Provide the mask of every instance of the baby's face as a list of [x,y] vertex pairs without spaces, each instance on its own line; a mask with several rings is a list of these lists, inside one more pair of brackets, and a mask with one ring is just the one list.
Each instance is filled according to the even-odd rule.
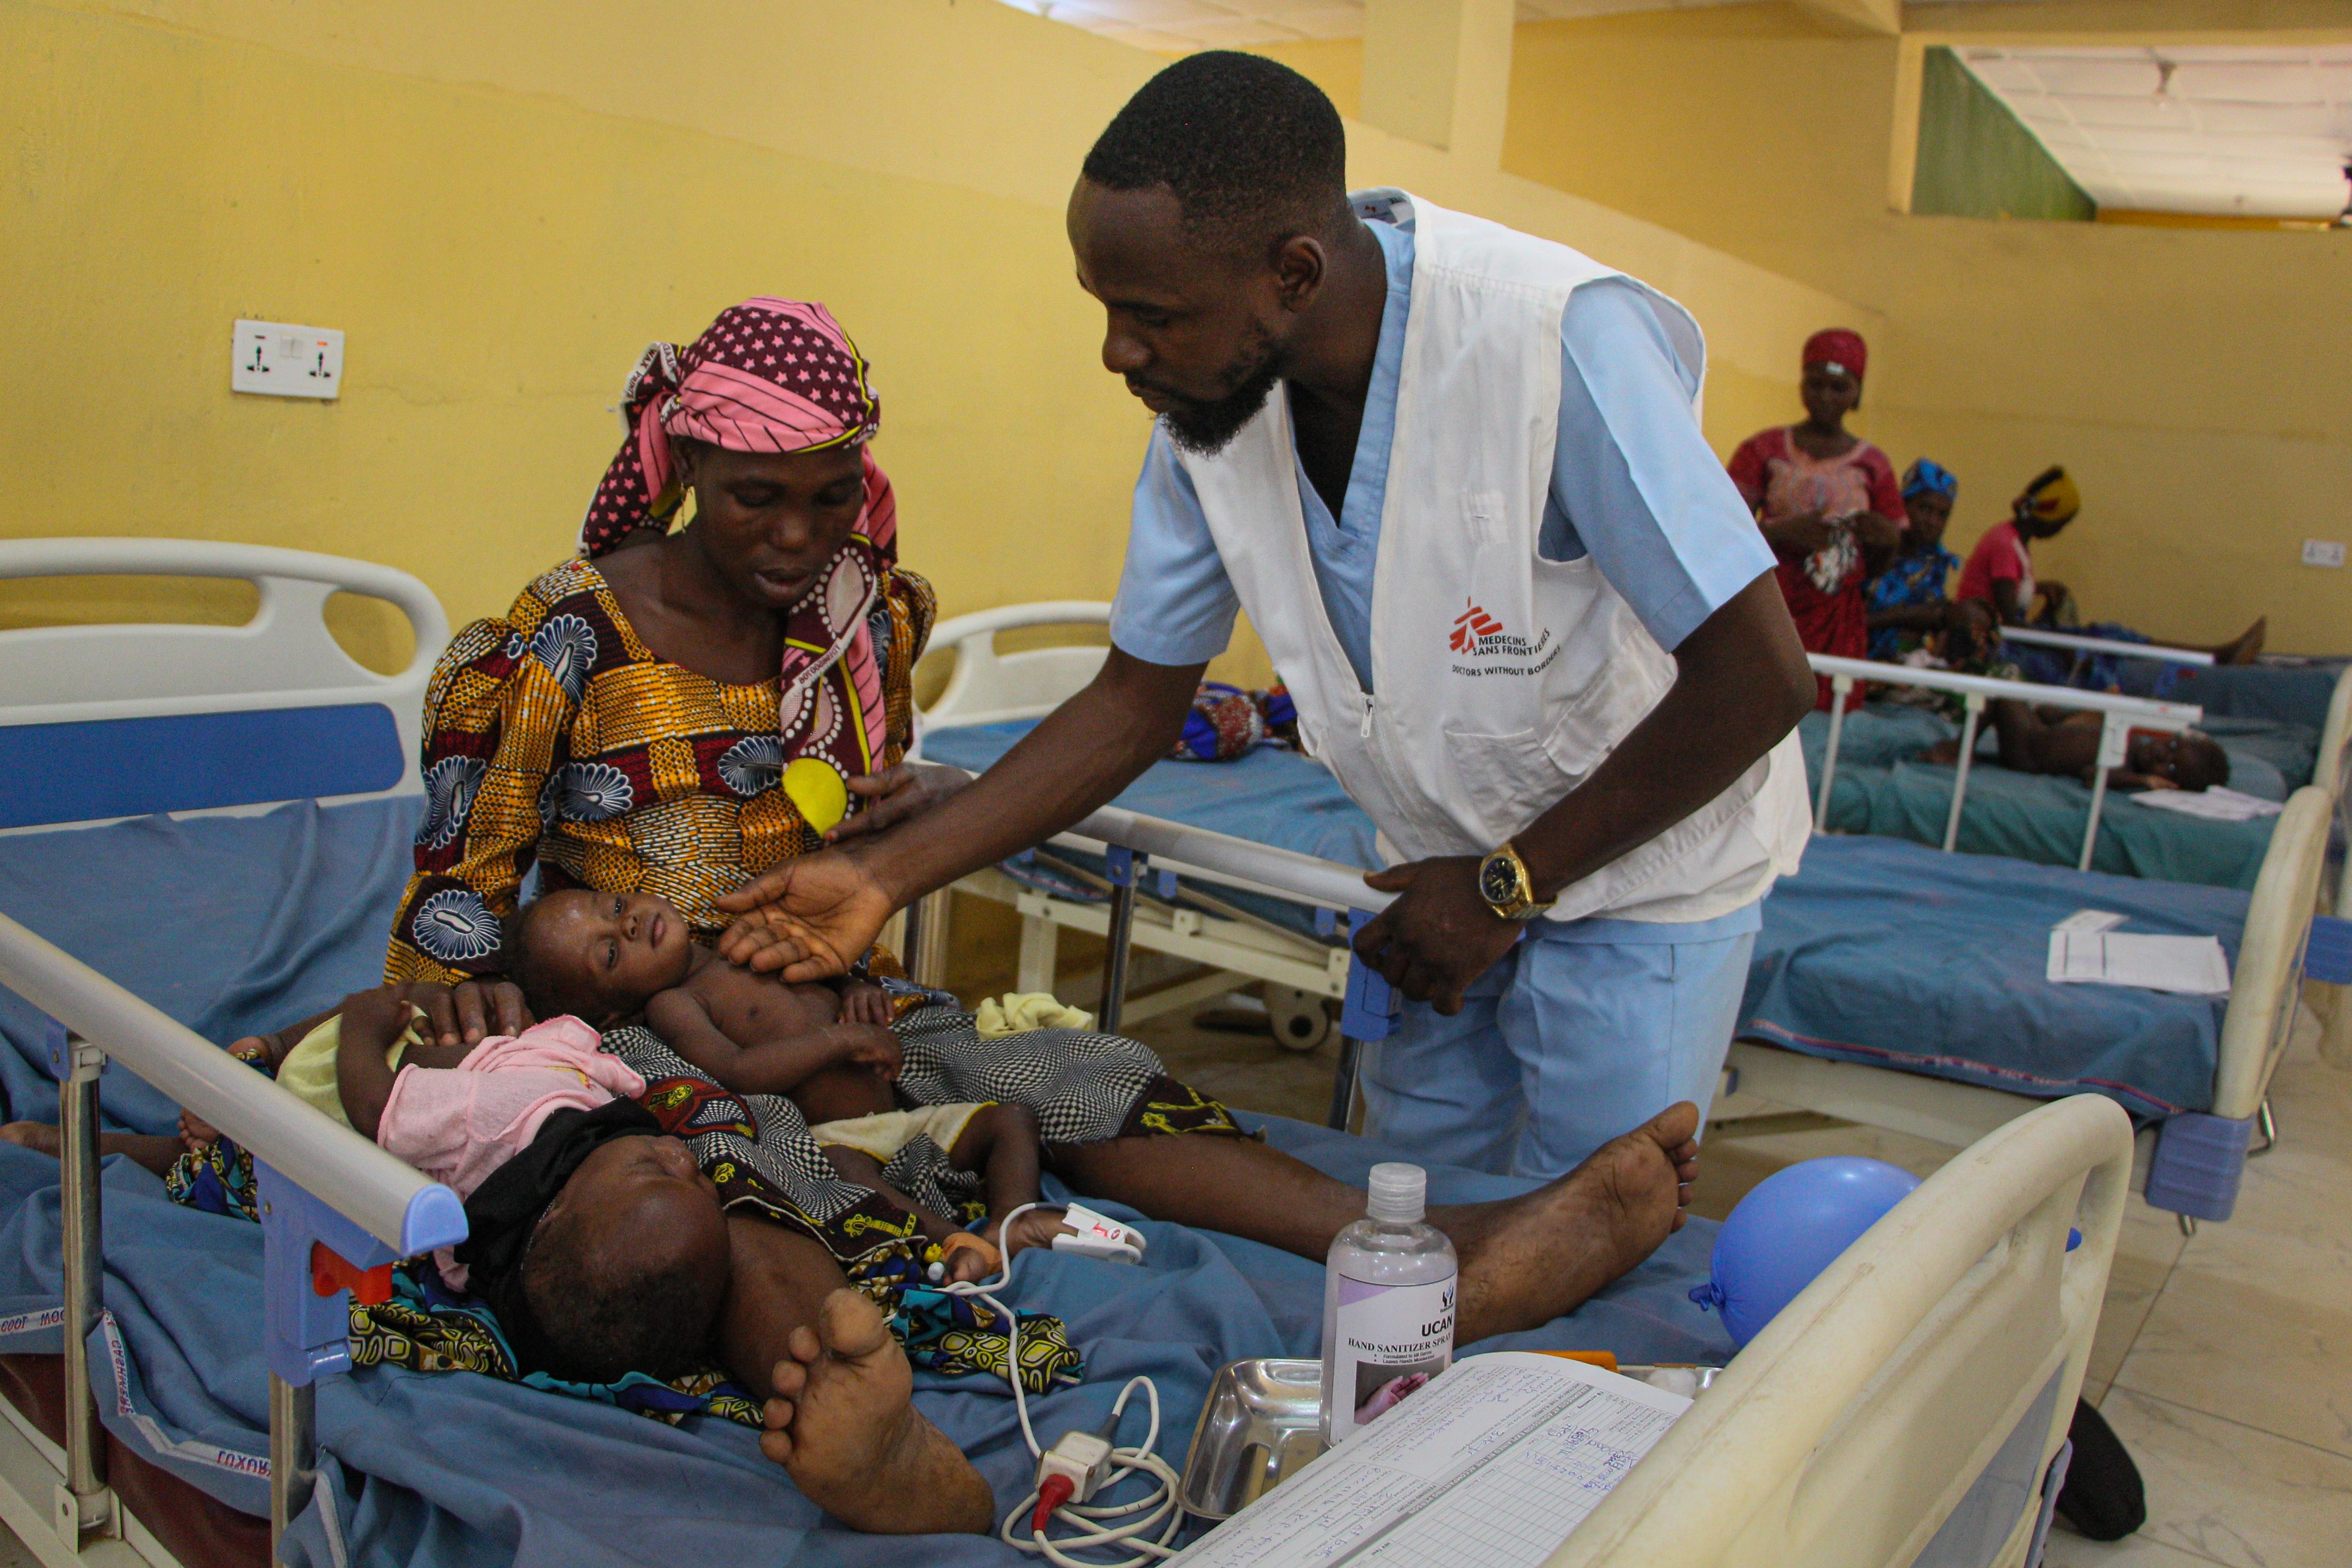
[[656,994],[682,983],[691,968],[692,950],[688,923],[668,900],[649,893],[619,894],[568,889],[546,895],[533,910],[528,941],[551,994],[565,997],[592,1023],[636,1012]]

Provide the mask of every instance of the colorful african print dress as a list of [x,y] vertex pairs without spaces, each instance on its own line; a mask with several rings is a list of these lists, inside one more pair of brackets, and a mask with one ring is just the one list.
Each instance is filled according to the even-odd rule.
[[[386,958],[386,980],[455,982],[495,972],[503,919],[515,910],[521,879],[537,863],[544,889],[572,886],[653,892],[670,900],[706,937],[727,925],[715,900],[782,861],[823,846],[782,788],[778,680],[731,686],[659,658],[640,640],[597,567],[576,559],[553,567],[525,590],[507,615],[464,627],[439,660],[427,690],[424,774],[428,806]],[[870,630],[880,665],[887,742],[871,769],[896,764],[912,740],[911,672],[937,613],[931,586],[919,574],[894,567],[873,610]],[[857,699],[845,689],[844,713]]]

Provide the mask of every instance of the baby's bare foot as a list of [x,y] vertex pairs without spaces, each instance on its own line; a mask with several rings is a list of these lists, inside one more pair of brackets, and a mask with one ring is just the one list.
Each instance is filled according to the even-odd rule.
[[1454,1239],[1462,1259],[1457,1340],[1465,1344],[1495,1334],[1533,1328],[1564,1313],[1643,1261],[1683,1223],[1697,1166],[1697,1108],[1684,1101],[1597,1151],[1572,1173],[1517,1200],[1434,1210],[1430,1217]]
[[35,1121],[24,1121],[0,1124],[0,1139],[55,1157],[59,1157],[61,1152],[61,1137],[59,1129],[53,1125]]
[[987,1532],[993,1524],[993,1495],[960,1450],[911,1405],[911,1369],[878,1310],[862,1294],[841,1288],[821,1304],[817,1327],[795,1328],[788,1341],[792,1359],[776,1363],[772,1379],[776,1395],[765,1406],[761,1450],[787,1470],[803,1492],[836,1519],[858,1531],[877,1533]]

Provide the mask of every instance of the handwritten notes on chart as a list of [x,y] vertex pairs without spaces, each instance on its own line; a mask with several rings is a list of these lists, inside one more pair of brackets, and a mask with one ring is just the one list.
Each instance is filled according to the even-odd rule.
[[1544,1562],[1688,1406],[1691,1401],[1587,1365],[1537,1354],[1502,1352],[1464,1359],[1351,1443],[1323,1457],[1193,1545],[1175,1561],[1195,1568],[1534,1568]]

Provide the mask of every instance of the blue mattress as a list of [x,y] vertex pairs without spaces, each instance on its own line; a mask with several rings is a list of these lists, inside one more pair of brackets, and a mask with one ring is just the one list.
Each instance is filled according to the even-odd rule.
[[[1948,818],[1956,769],[1913,759],[1958,730],[1929,713],[1895,704],[1873,704],[1846,715],[1827,824],[1833,832],[1899,838],[1940,847]],[[2268,845],[2274,817],[2242,823],[2215,822],[2139,805],[2127,792],[2111,792],[2102,812],[2093,869],[2158,880],[2251,890]],[[1988,734],[1970,773],[1957,847],[1963,852],[2072,868],[2077,863],[2088,819],[2091,790],[2076,780],[2018,773],[1997,766]],[[2231,753],[2233,787],[2284,799],[2284,773],[2270,754],[2292,762],[2297,742],[2284,728],[2241,728],[2218,737]],[[1826,748],[1827,714],[1816,712],[1799,725],[1812,791],[1817,788]]]
[[2048,1099],[2085,1091],[2105,1094],[2142,1119],[2209,1109],[2225,998],[2198,998],[2118,987],[2053,984],[2044,979],[2049,928],[2078,910],[2092,907],[2128,916],[2122,931],[2218,936],[2234,965],[2248,904],[2246,893],[1955,855],[1887,838],[1815,837],[1799,875],[1780,880],[1768,900],[1742,1008],[1740,1034],[1811,1055],[1869,1063]]
[[[355,1562],[560,1565],[713,1561],[804,1564],[1004,1564],[1021,1558],[976,1536],[907,1542],[833,1529],[757,1451],[754,1433],[717,1420],[669,1426],[478,1376],[373,1368],[322,1384],[317,1406],[334,1530]],[[68,833],[0,837],[0,907],[205,1035],[219,1040],[317,1010],[376,978],[417,812],[415,801],[320,809],[306,805],[252,818],[136,822]],[[232,1507],[265,1510],[266,1381],[259,1340],[259,1228],[172,1205],[151,1173],[118,1158],[105,1171],[108,1325],[91,1343],[103,1418],[122,1440]],[[1032,1404],[1043,1432],[1098,1424],[1126,1377],[1149,1373],[1164,1401],[1160,1451],[1180,1464],[1211,1373],[1233,1358],[1315,1352],[1323,1279],[1319,1265],[1230,1237],[1131,1217],[1150,1235],[1150,1267],[1141,1269],[1049,1254],[1025,1258],[1012,1300],[1063,1316],[1087,1361],[1086,1384]],[[1640,1269],[1568,1318],[1478,1348],[1603,1348],[1629,1360],[1723,1361],[1731,1346],[1683,1294],[1705,1276],[1714,1226],[1695,1221]],[[42,1156],[0,1145],[0,1352],[59,1350],[57,1164]],[[980,1379],[951,1381],[923,1373],[916,1399],[972,1457],[1008,1508],[1026,1489],[1031,1468],[1006,1392]],[[40,1063],[37,1016],[0,992],[0,1068],[16,1116],[54,1119],[55,1090]],[[1372,1163],[1407,1153],[1286,1120],[1244,1117],[1276,1145],[1358,1184]],[[103,1082],[112,1124],[162,1131],[173,1115],[162,1097],[118,1068]],[[1522,1191],[1526,1184],[1441,1167],[1430,1173],[1436,1202],[1469,1201]],[[320,1565],[336,1560],[326,1517],[313,1506],[291,1531],[289,1559]],[[640,1532],[612,1530],[614,1519],[655,1521]]]
[[[2202,705],[2208,715],[2284,721],[2308,728],[2315,735],[2324,729],[2335,685],[2352,660],[2343,657],[2315,657],[2297,665],[2265,664],[2180,668],[2172,700]],[[2127,659],[2118,661],[2126,690],[2140,692],[2152,689],[2156,666],[2146,660]]]

